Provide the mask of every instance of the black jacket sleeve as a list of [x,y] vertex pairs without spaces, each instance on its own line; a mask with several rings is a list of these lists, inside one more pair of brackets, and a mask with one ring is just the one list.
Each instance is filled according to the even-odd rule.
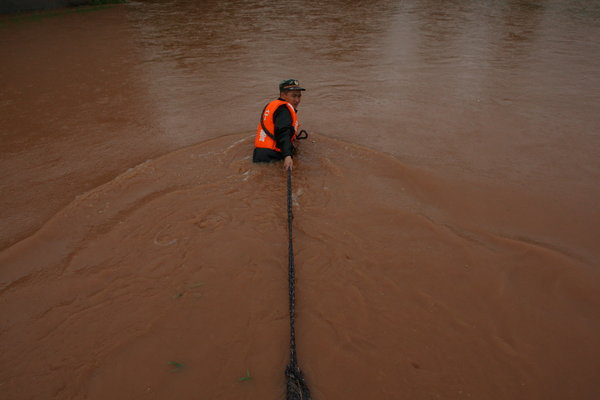
[[281,151],[282,158],[283,157],[291,156],[293,151],[292,139],[294,131],[291,114],[286,105],[280,105],[275,112],[273,118],[274,118],[275,130],[274,134],[277,146]]

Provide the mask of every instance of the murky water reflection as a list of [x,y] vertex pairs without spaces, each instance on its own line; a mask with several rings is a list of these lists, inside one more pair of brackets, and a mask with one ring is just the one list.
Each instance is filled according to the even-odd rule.
[[[278,80],[294,76],[307,88],[300,109],[301,121],[313,139],[303,144],[294,174],[298,280],[298,331],[300,359],[316,399],[395,398],[586,399],[598,395],[600,281],[598,260],[600,117],[600,4],[584,1],[287,1],[226,1],[146,1],[90,12],[16,21],[4,18],[0,27],[0,145],[1,192],[0,269],[0,386],[8,398],[125,398],[282,398],[287,348],[287,303],[284,177],[279,167],[250,164],[252,133],[261,107],[274,95]],[[254,380],[240,383],[248,368]]]

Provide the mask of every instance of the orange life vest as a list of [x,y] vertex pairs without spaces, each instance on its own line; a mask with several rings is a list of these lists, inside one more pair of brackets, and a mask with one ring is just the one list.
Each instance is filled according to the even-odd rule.
[[286,105],[292,118],[292,124],[294,131],[292,138],[292,143],[295,139],[298,131],[299,123],[296,112],[291,104],[285,101],[277,99],[272,101],[265,106],[261,115],[256,134],[255,141],[255,147],[260,148],[268,148],[276,151],[281,152],[277,145],[274,134],[275,132],[275,125],[273,116],[276,110],[282,105]]

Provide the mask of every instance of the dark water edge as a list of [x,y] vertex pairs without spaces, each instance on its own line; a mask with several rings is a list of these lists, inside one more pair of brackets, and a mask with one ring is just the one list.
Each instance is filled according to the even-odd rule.
[[74,7],[96,5],[114,4],[125,3],[127,0],[0,0],[0,14],[13,14],[47,10],[59,8]]

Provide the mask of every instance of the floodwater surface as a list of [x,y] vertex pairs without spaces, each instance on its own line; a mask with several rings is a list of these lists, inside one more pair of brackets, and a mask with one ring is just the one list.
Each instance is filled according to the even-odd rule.
[[600,234],[600,68],[600,4],[582,1],[293,1],[278,3],[255,0],[190,2],[182,1],[135,1],[109,8],[0,18],[0,218],[0,391],[5,399],[281,399],[285,392],[284,370],[289,358],[286,179],[282,166],[251,163],[254,130],[262,106],[276,95],[279,80],[296,77],[307,90],[299,107],[300,120],[311,136],[300,144],[293,174],[294,243],[296,266],[296,331],[299,362],[315,399],[591,399],[600,397]]

